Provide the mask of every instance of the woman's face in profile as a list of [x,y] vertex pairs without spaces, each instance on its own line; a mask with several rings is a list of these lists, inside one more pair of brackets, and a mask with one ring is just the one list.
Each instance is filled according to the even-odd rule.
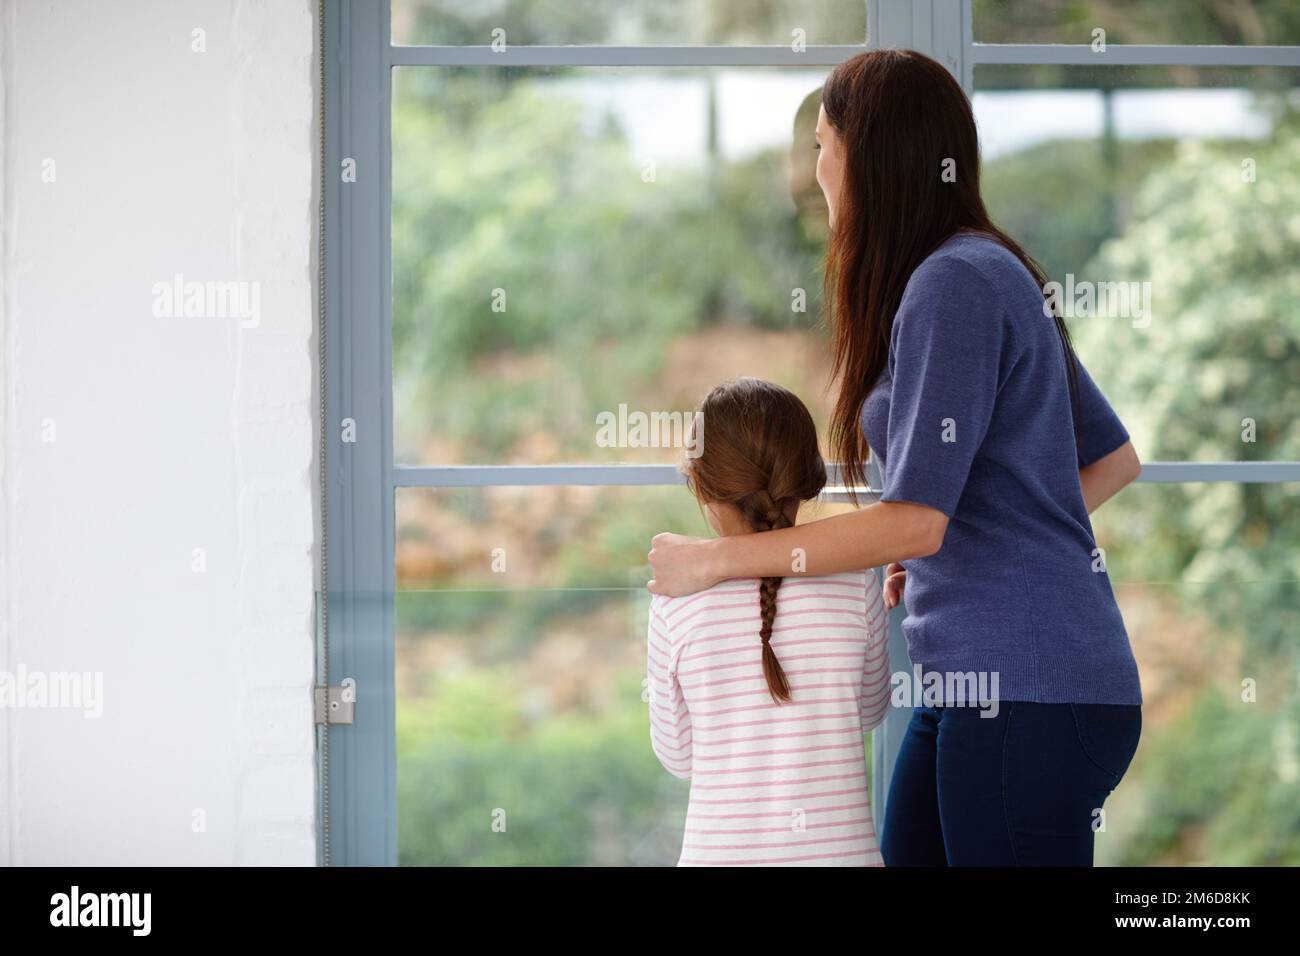
[[815,131],[818,155],[816,167],[816,177],[825,197],[829,211],[830,224],[834,224],[837,201],[843,178],[843,152],[840,138],[826,117],[824,108],[820,108]]

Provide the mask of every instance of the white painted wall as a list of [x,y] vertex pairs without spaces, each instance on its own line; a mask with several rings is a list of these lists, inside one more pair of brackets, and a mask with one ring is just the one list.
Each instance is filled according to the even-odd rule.
[[[0,708],[0,864],[315,864],[315,742],[311,710],[315,516],[315,81],[314,0],[0,0],[3,17],[3,215],[0,321],[0,671],[103,672],[102,717],[67,709]],[[258,319],[155,316],[155,285],[179,274],[188,282],[246,282],[260,294]],[[195,29],[205,30],[206,52],[192,51]],[[194,548],[206,552],[206,572],[194,571]],[[196,810],[205,815],[206,830],[195,833]]]

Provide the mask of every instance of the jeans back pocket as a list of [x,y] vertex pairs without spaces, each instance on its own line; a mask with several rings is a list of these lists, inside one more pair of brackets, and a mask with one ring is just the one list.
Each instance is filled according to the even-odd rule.
[[1080,746],[1091,762],[1112,777],[1116,786],[1126,772],[1136,752],[1141,732],[1141,705],[1070,703]]

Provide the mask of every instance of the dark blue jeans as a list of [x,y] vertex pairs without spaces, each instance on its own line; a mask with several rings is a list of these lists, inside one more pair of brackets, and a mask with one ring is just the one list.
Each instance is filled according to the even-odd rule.
[[1141,729],[1141,707],[1124,705],[1001,701],[996,716],[982,718],[979,707],[915,707],[900,749],[889,790],[880,850],[887,866],[1092,866],[1094,832],[1104,801],[1121,780],[1136,751]]

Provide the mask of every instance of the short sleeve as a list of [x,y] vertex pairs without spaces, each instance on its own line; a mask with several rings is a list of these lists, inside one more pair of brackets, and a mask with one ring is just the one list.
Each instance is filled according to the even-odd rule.
[[1108,455],[1130,440],[1129,434],[1116,413],[1080,361],[1078,383],[1079,410],[1078,435],[1078,466],[1083,468]]
[[929,261],[917,269],[895,317],[891,334],[892,376],[883,501],[905,501],[930,506],[952,518],[962,494],[975,457],[988,430],[1000,384],[1003,353],[1009,332],[1004,313],[990,284],[975,268],[964,262],[948,258]]

